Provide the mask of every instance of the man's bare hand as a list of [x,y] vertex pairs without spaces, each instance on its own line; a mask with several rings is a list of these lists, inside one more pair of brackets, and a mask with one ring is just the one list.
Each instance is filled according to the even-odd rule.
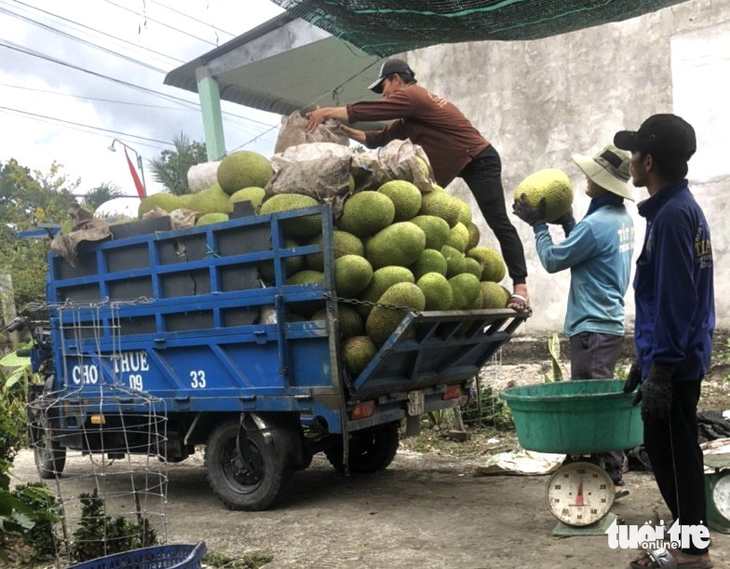
[[353,128],[345,125],[341,125],[341,129],[352,139],[362,144],[366,143],[366,136],[364,131]]
[[328,118],[330,118],[330,108],[318,108],[306,114],[306,116],[308,119],[308,123],[306,129],[306,133],[310,133],[314,132],[317,127]]

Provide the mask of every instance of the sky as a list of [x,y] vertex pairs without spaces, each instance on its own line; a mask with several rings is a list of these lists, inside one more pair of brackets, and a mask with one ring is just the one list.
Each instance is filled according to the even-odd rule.
[[[115,137],[137,151],[143,157],[148,194],[163,190],[153,179],[148,161],[171,147],[172,137],[182,132],[192,139],[204,142],[202,119],[196,94],[163,84],[164,76],[170,71],[283,12],[270,0],[76,0],[61,2],[50,0],[0,0],[0,164],[12,158],[33,170],[47,172],[54,160],[64,166],[63,172],[71,179],[82,180],[77,193],[84,193],[104,182],[118,185],[126,196],[136,194],[123,152],[107,150]],[[245,148],[271,156],[278,131],[280,116],[222,101],[222,110],[237,116],[224,118],[226,146],[233,149],[249,141]]]

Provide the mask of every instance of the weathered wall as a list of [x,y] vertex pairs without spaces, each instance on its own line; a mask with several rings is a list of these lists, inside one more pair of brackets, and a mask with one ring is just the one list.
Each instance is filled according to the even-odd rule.
[[[512,204],[512,191],[523,177],[541,168],[556,167],[567,171],[577,192],[574,207],[577,219],[585,213],[589,200],[584,194],[585,178],[569,157],[574,153],[592,154],[611,141],[615,132],[624,128],[636,129],[647,116],[660,112],[674,112],[688,119],[697,129],[699,149],[690,164],[691,188],[705,211],[713,233],[716,298],[719,327],[730,327],[730,311],[728,241],[730,234],[727,193],[730,185],[730,116],[726,103],[730,89],[730,2],[695,0],[642,17],[537,41],[521,42],[484,42],[437,46],[405,54],[423,86],[453,101],[496,147],[503,159],[503,180],[508,204]],[[561,331],[570,274],[548,275],[537,260],[532,229],[513,217],[526,249],[534,315],[523,332]],[[640,251],[644,233],[644,221],[629,204],[636,226],[635,258]],[[465,184],[457,179],[449,190],[469,201],[476,212],[476,205]],[[497,247],[497,243],[480,215],[474,215],[483,235],[482,244]],[[632,289],[627,293],[627,325],[633,322]],[[648,197],[644,189],[634,190],[638,200]],[[562,239],[562,230],[553,232],[555,239]]]

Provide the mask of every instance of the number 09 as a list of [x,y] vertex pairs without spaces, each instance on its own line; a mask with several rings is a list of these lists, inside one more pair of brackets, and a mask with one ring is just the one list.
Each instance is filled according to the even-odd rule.
[[191,388],[206,388],[206,379],[204,370],[194,370],[190,372],[191,382]]

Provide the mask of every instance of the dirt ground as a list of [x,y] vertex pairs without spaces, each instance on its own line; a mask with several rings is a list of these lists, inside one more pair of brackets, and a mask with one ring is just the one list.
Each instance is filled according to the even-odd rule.
[[[404,441],[392,466],[379,474],[344,477],[318,455],[310,469],[296,473],[287,496],[277,509],[263,512],[232,512],[224,509],[207,486],[201,451],[183,463],[170,465],[167,513],[169,543],[191,543],[204,539],[210,552],[229,559],[272,558],[264,567],[378,568],[401,567],[438,568],[474,568],[511,567],[544,568],[626,567],[634,552],[609,549],[606,536],[553,538],[550,533],[556,522],[545,504],[546,477],[480,476],[475,472],[491,454],[516,447],[514,433],[477,432],[467,443],[446,442],[439,431],[428,431],[420,437]],[[642,524],[649,520],[669,518],[651,474],[629,472],[625,479],[632,494],[614,506],[613,512],[628,524]],[[68,496],[91,490],[91,480],[78,477],[89,469],[87,457],[73,458],[66,467]],[[499,377],[491,376],[500,387],[540,373],[540,367],[502,366]],[[728,383],[722,374],[707,383],[707,391],[714,408],[729,409]],[[25,450],[16,459],[13,472],[16,483],[38,480],[31,451]],[[730,567],[730,536],[712,532],[715,567]]]

